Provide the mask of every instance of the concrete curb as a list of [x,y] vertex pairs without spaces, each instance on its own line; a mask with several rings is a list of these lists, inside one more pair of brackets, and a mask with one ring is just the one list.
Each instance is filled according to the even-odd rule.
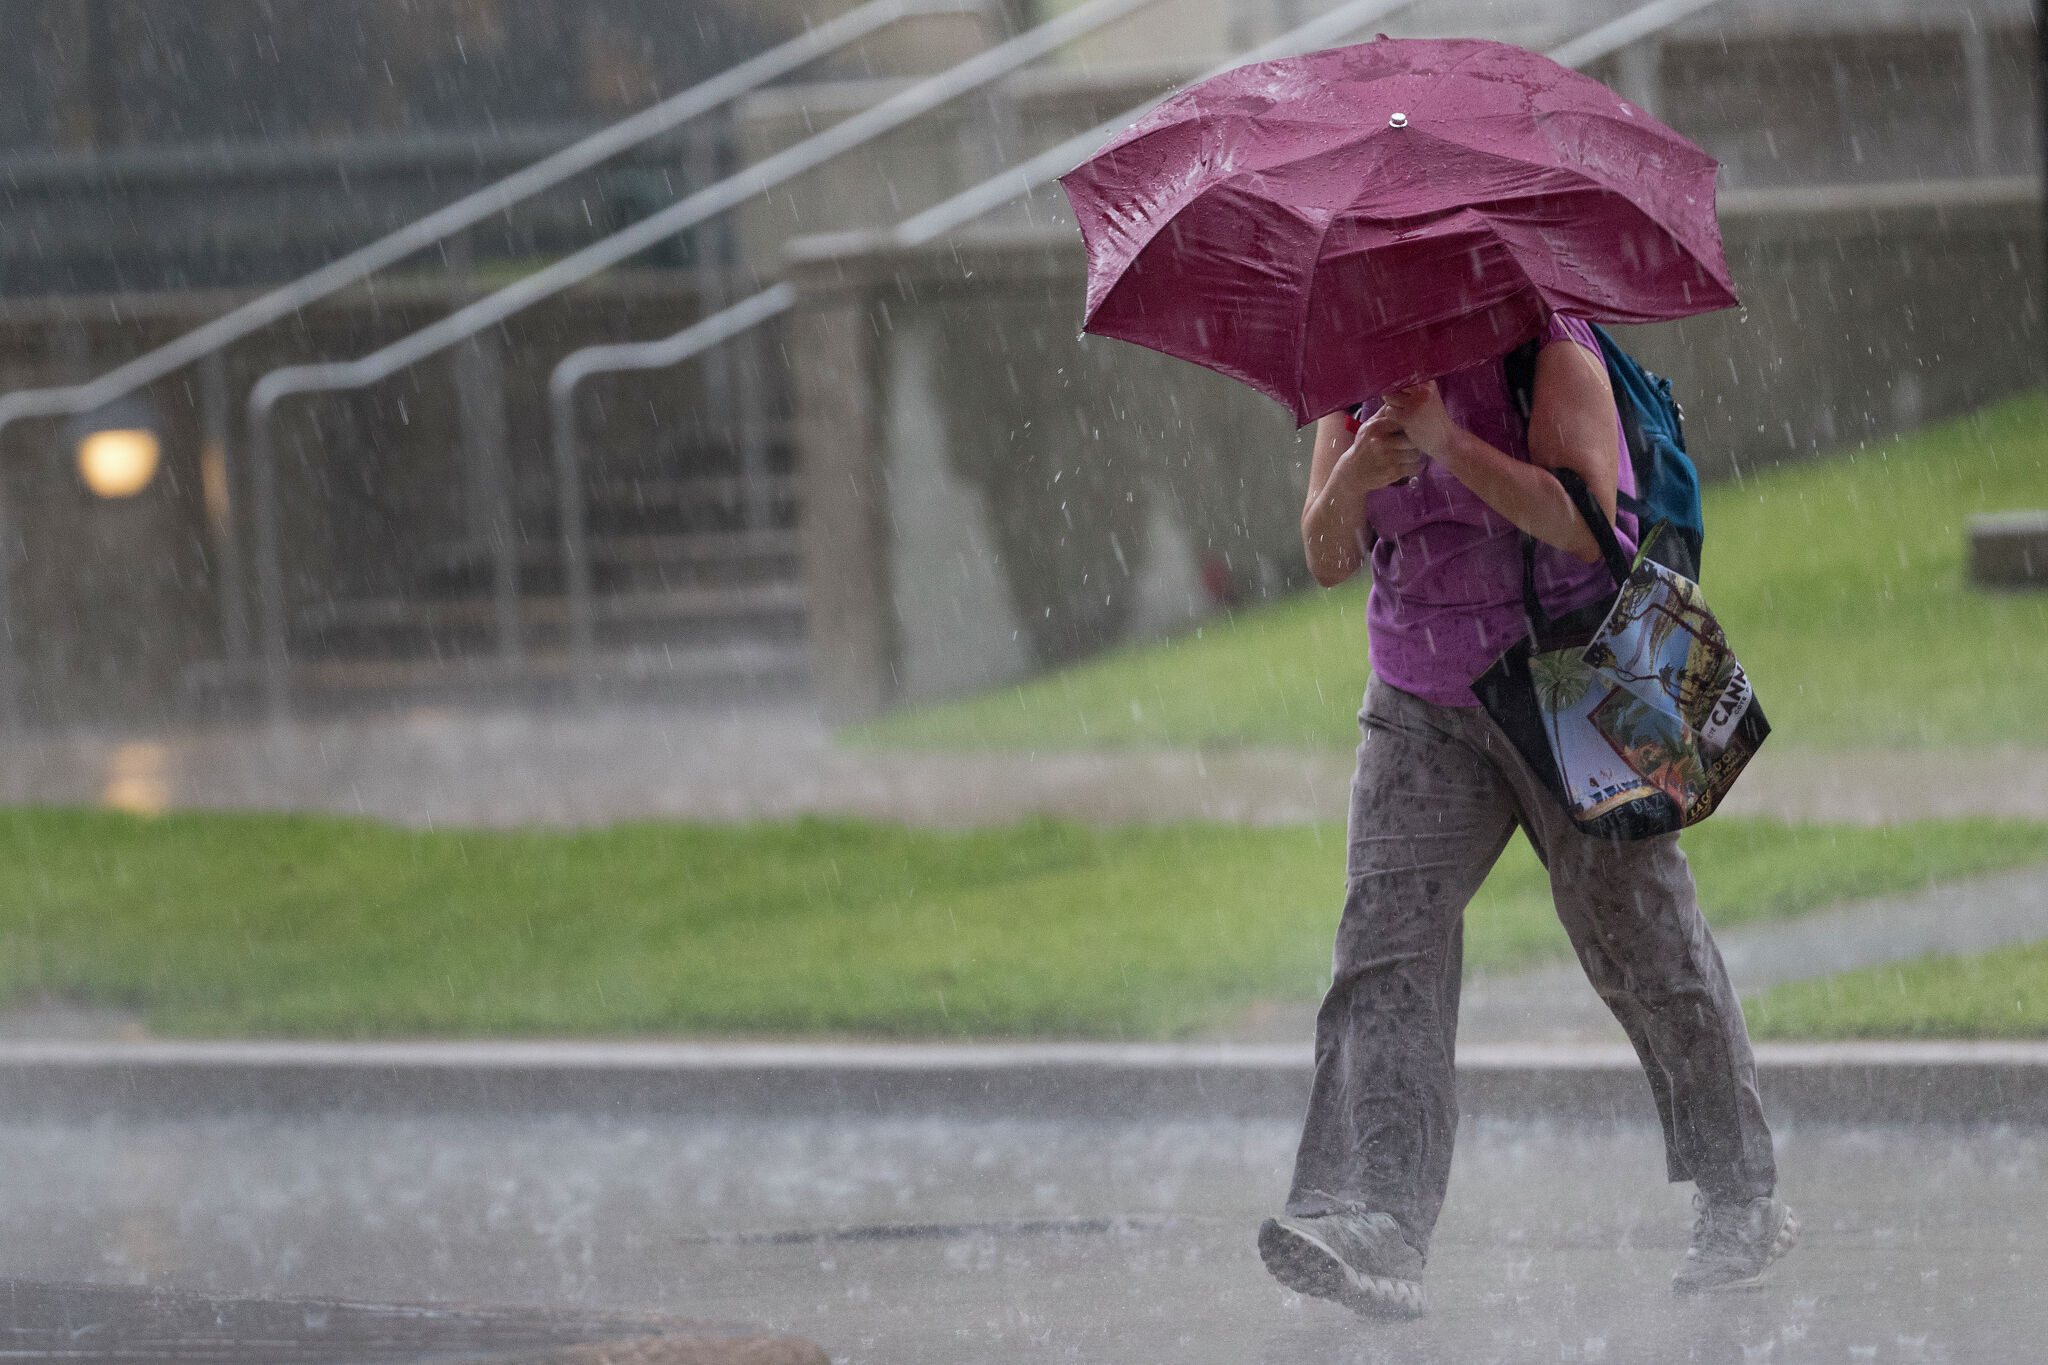
[[[1306,1107],[1310,1058],[1303,1047],[1218,1044],[744,1044],[513,1042],[50,1042],[0,1043],[0,1118],[112,1116],[156,1117],[213,1114],[644,1114],[797,1117],[942,1113],[961,1116],[1095,1118],[1297,1118]],[[2048,1123],[2048,1043],[1843,1043],[1759,1045],[1760,1086],[1773,1117],[1824,1122]],[[1622,1047],[1511,1045],[1463,1049],[1459,1056],[1460,1107],[1471,1117],[1652,1121],[1648,1090],[1632,1053]]]
[[73,1362],[208,1362],[212,1365],[343,1364],[373,1360],[472,1365],[830,1365],[826,1353],[810,1341],[748,1327],[612,1313],[446,1305],[382,1304],[299,1298],[227,1298],[144,1286],[0,1279],[0,1335],[9,1361]]

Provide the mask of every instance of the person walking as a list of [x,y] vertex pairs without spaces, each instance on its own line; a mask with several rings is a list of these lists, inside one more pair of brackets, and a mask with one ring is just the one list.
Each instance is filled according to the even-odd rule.
[[[1334,587],[1371,562],[1368,632],[1372,664],[1350,801],[1346,886],[1329,990],[1317,1017],[1314,1083],[1285,1213],[1262,1224],[1257,1241],[1264,1264],[1283,1285],[1376,1315],[1421,1312],[1423,1269],[1445,1193],[1458,1117],[1454,1075],[1464,909],[1518,827],[1547,868],[1557,913],[1585,974],[1625,1030],[1645,1070],[1663,1130],[1669,1178],[1697,1183],[1698,1222],[1673,1287],[1698,1293],[1752,1284],[1796,1239],[1797,1220],[1775,1193],[1776,1167],[1741,1008],[1707,926],[1677,836],[1615,842],[1583,834],[1478,704],[1469,684],[1523,631],[1521,533],[1536,538],[1536,579],[1545,607],[1557,614],[1598,601],[1611,587],[1592,535],[1552,470],[1576,470],[1612,523],[1617,491],[1635,492],[1618,414],[1591,328],[1560,313],[1545,325],[1526,422],[1497,360],[1394,392],[1362,419],[1338,413],[1319,420],[1301,536],[1317,581]],[[1616,529],[1627,546],[1639,532],[1625,513]]]
[[[1547,867],[1558,913],[1579,962],[1634,1044],[1661,1120],[1670,1178],[1697,1184],[1698,1220],[1674,1287],[1691,1293],[1751,1284],[1794,1243],[1798,1223],[1781,1200],[1745,1024],[1674,835],[1614,841],[1585,833],[1480,704],[1472,686],[1511,646],[1539,630],[1523,599],[1523,536],[1534,540],[1533,589],[1546,616],[1592,605],[1617,588],[1594,531],[1560,481],[1576,475],[1609,525],[1635,478],[1593,322],[1640,323],[1694,316],[1737,303],[1714,207],[1717,162],[1599,81],[1520,47],[1478,39],[1381,39],[1242,66],[1175,93],[1062,178],[1089,256],[1084,330],[1177,356],[1250,385],[1317,430],[1301,534],[1310,568],[1328,586],[1372,563],[1368,632],[1372,667],[1351,798],[1347,876],[1330,989],[1318,1015],[1313,1090],[1285,1210],[1257,1233],[1263,1262],[1284,1285],[1371,1313],[1416,1314],[1458,1122],[1454,1069],[1464,908],[1518,827]],[[1535,379],[1508,384],[1504,354],[1536,341]],[[1630,550],[1642,530],[1625,515],[1616,531]]]

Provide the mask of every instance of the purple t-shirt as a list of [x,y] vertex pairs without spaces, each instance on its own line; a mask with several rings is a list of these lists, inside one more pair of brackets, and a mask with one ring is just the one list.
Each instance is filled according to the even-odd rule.
[[[1519,531],[1434,460],[1426,460],[1414,486],[1378,488],[1367,495],[1367,514],[1375,537],[1367,633],[1373,671],[1387,682],[1436,704],[1463,708],[1479,704],[1469,686],[1526,629],[1522,599]],[[1439,387],[1450,421],[1517,460],[1529,461],[1524,423],[1508,392],[1502,365],[1497,359],[1440,378]],[[1535,578],[1543,605],[1553,616],[1591,603],[1614,588],[1606,569],[1539,542],[1535,554]],[[1601,352],[1589,326],[1579,319],[1554,314],[1542,340],[1572,339],[1598,357]],[[1617,412],[1615,435],[1620,490],[1635,493],[1632,465],[1622,454],[1624,437]],[[1619,527],[1625,549],[1633,552],[1636,523],[1624,512]]]

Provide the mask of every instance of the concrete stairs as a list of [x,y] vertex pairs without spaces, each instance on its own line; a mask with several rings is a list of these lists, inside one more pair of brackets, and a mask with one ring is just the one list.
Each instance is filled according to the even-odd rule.
[[[796,478],[788,471],[786,442],[777,441],[753,487],[715,450],[682,449],[658,460],[609,461],[588,472],[585,489],[593,600],[592,682],[603,700],[665,702],[800,692],[809,685],[806,600],[799,575]],[[424,546],[399,575],[400,591],[332,598],[297,606],[290,621],[294,701],[318,712],[391,704],[489,701],[542,705],[570,697],[575,682],[565,570],[553,508],[523,498],[512,594],[501,594],[491,546],[480,538]]]

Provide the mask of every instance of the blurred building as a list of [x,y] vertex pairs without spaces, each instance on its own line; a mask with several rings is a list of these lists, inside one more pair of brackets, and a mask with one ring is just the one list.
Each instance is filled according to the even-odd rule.
[[[847,713],[994,682],[1298,582],[1299,449],[1280,415],[1234,387],[1137,351],[1075,341],[1080,257],[1057,191],[1022,199],[933,250],[899,254],[843,233],[886,226],[1313,15],[1327,0],[1159,0],[1049,60],[946,107],[371,390],[287,404],[279,428],[294,689],[301,706],[564,695],[566,613],[542,387],[555,360],[588,341],[662,336],[784,275],[795,242],[798,310],[674,371],[594,380],[583,400],[599,648],[608,695],[691,696],[822,682]],[[796,32],[836,8],[768,0],[0,0],[0,388],[78,382]],[[2041,378],[2039,151],[2032,10],[2018,1],[1725,0],[1594,69],[1724,161],[1724,219],[1750,311],[1641,337],[1645,357],[1678,377],[1710,473],[1872,439]],[[912,19],[609,164],[149,388],[129,414],[159,436],[162,466],[139,493],[102,498],[80,476],[78,423],[23,422],[0,439],[15,537],[11,619],[33,716],[154,721],[244,707],[251,696],[247,503],[239,412],[254,378],[279,364],[361,355],[1063,8],[1065,0],[993,0],[981,11]],[[1482,33],[1542,48],[1626,10],[1624,0],[1423,0],[1379,25],[1394,34]],[[517,544],[510,632],[493,544]],[[852,479],[867,502],[817,496]]]
[[[10,389],[83,380],[800,31],[813,10],[773,0],[173,0],[0,0],[0,386]],[[309,705],[409,696],[544,695],[560,690],[563,617],[541,392],[553,361],[580,343],[667,334],[743,287],[730,224],[715,221],[378,389],[292,406],[282,447],[295,685]],[[642,148],[228,350],[216,374],[198,366],[152,387],[137,403],[161,437],[162,470],[139,495],[96,498],[73,467],[77,423],[26,422],[0,441],[15,529],[14,621],[33,715],[157,718],[239,707],[250,694],[248,547],[251,538],[238,419],[251,382],[277,364],[361,355],[732,170],[742,152],[729,110]],[[779,380],[764,372],[744,415],[705,398],[722,376],[698,371],[615,383],[593,398],[592,526],[606,650],[652,679],[801,678],[803,617],[795,576],[789,446]],[[973,16],[897,25],[801,74],[880,79],[942,66],[985,44]],[[507,522],[520,543],[521,647],[508,661],[491,596],[490,537]],[[209,390],[231,439],[208,439]]]

